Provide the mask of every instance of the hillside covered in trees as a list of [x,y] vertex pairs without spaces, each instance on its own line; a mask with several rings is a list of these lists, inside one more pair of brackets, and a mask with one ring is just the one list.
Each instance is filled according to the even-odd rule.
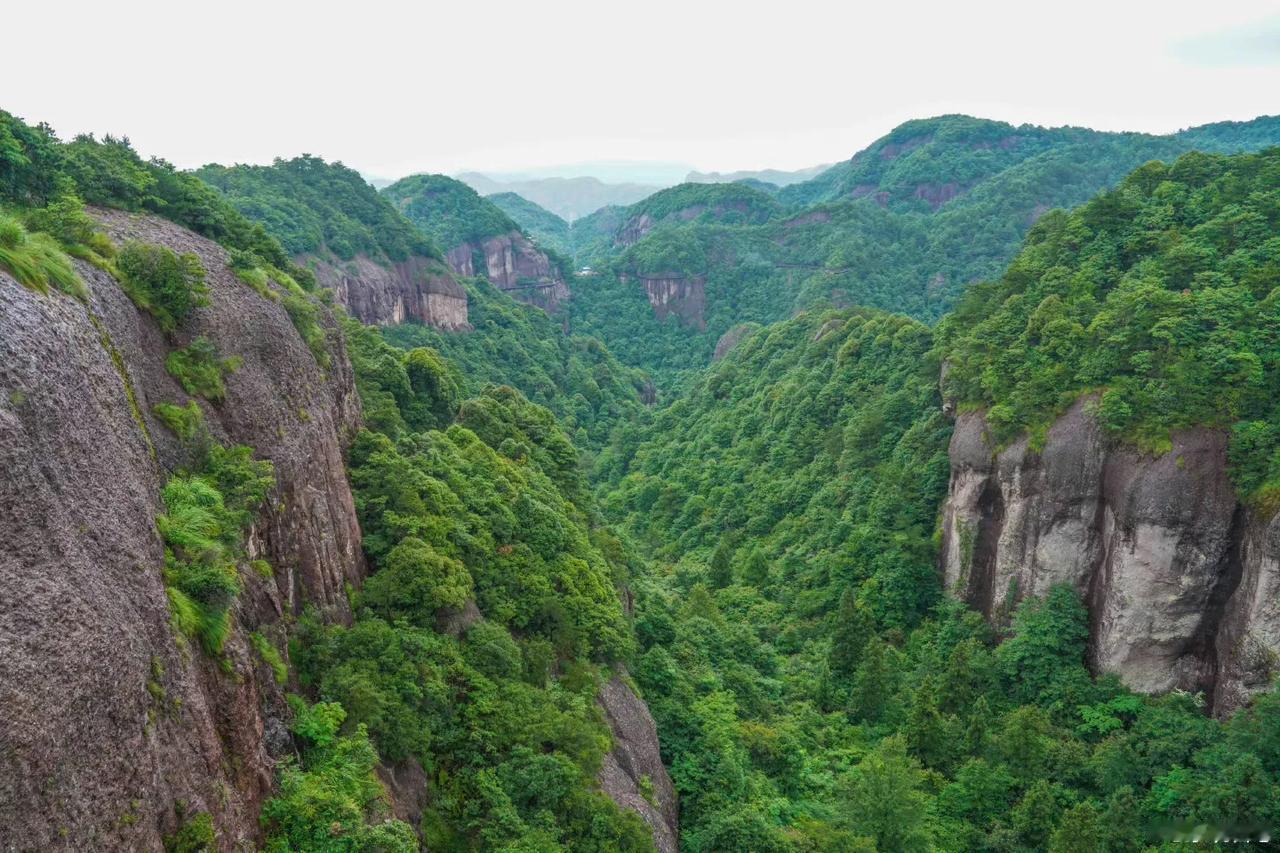
[[[1206,125],[1169,136],[1010,125],[960,115],[907,122],[853,157],[808,181],[786,187],[776,202],[761,193],[746,218],[709,215],[703,187],[691,185],[664,191],[622,213],[612,242],[601,242],[588,262],[605,273],[580,290],[573,309],[579,329],[604,339],[626,360],[669,377],[681,370],[706,365],[719,337],[739,322],[774,322],[808,306],[864,305],[903,313],[931,323],[942,317],[973,282],[997,277],[1017,251],[1026,232],[1048,210],[1079,205],[1149,160],[1170,160],[1191,149],[1222,153],[1260,149],[1280,142],[1280,118]],[[645,298],[636,278],[702,278],[704,328],[613,306]],[[646,231],[635,227],[646,215],[652,221]]]
[[[1280,731],[1277,500],[1280,488],[1280,153],[1276,119],[1208,126],[1165,137],[1009,125],[953,116],[907,123],[846,163],[778,191],[742,183],[681,185],[565,225],[515,196],[492,201],[443,176],[415,175],[377,193],[349,168],[314,158],[185,172],[138,156],[126,139],[57,136],[1,111],[0,118],[0,448],[4,579],[21,595],[0,605],[0,697],[15,710],[0,721],[0,820],[24,847],[303,851],[877,851],[1168,851],[1190,826],[1245,839],[1280,825]],[[1031,501],[1090,460],[1044,454],[1055,420],[1082,397],[1111,450],[1132,455],[1099,475],[1108,504],[1080,524],[1142,528],[1109,508],[1150,509],[1141,478],[1158,468],[1197,497],[1156,539],[1175,570],[1191,564],[1207,509],[1227,507],[1212,591],[1185,620],[1198,654],[1218,668],[1243,655],[1254,674],[1230,709],[1201,689],[1145,692],[1098,665],[1103,592],[1117,577],[1006,590],[1001,612],[974,610],[944,580],[945,520],[976,465],[997,469],[973,500],[988,514],[955,545],[967,568],[1004,547],[1004,487]],[[452,327],[405,317],[373,326],[345,314],[297,257],[399,263],[412,256],[452,265],[470,313]],[[522,287],[565,286],[555,239],[595,269],[542,307],[516,302]],[[1085,562],[1065,535],[1005,560]],[[1187,576],[1136,602],[1157,631]],[[1186,430],[1207,436],[1194,459],[1177,454]],[[1228,480],[1190,482],[1220,454]],[[961,435],[980,416],[981,441]]]

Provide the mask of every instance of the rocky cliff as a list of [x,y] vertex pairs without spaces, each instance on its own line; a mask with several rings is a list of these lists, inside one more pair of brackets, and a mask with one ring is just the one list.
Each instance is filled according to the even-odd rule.
[[1090,612],[1092,664],[1100,671],[1117,672],[1129,686],[1148,693],[1179,689],[1204,691],[1215,713],[1227,714],[1269,683],[1280,657],[1280,523],[1240,503],[1228,477],[1226,434],[1203,428],[1174,433],[1170,451],[1153,456],[1110,441],[1091,413],[1092,398],[1082,398],[1050,427],[1041,447],[1032,447],[1026,437],[1005,448],[994,447],[981,412],[959,415],[950,445],[951,481],[943,519],[942,569],[948,588],[1002,625],[1018,600],[1067,582],[1083,594]]
[[534,305],[552,313],[557,312],[569,296],[569,290],[558,267],[520,231],[509,232],[489,237],[477,243],[465,242],[450,249],[447,254],[447,260],[454,273],[467,276],[483,275],[494,285],[519,301]]
[[[634,276],[644,288],[649,302],[658,320],[662,321],[673,314],[685,325],[702,330],[706,329],[705,314],[706,301],[705,290],[706,276],[677,273],[654,275],[638,275]],[[621,281],[625,282],[631,277],[624,274]]]
[[675,853],[679,850],[678,808],[674,785],[660,757],[656,727],[648,707],[635,693],[621,676],[615,676],[603,686],[597,700],[614,737],[614,747],[605,757],[599,775],[602,790],[621,807],[637,812],[652,829],[656,846],[660,853]]
[[395,325],[410,320],[448,331],[469,330],[466,292],[444,265],[432,259],[416,256],[389,266],[381,265],[364,256],[358,256],[349,262],[304,255],[298,262],[314,271],[318,283],[334,292],[336,301],[361,322],[372,325]]
[[[90,293],[87,305],[61,294],[37,295],[0,272],[0,478],[0,683],[0,847],[26,850],[161,849],[163,835],[176,829],[178,806],[211,813],[224,849],[252,847],[259,836],[258,813],[273,784],[276,759],[292,750],[281,689],[245,639],[257,630],[282,649],[284,625],[309,604],[335,619],[349,618],[346,588],[363,577],[359,530],[343,464],[343,449],[361,417],[349,363],[332,318],[324,317],[332,366],[323,371],[281,307],[235,278],[221,247],[166,221],[111,212],[97,214],[114,240],[139,239],[198,254],[207,272],[210,301],[169,341],[108,274],[77,261]],[[164,552],[156,527],[161,485],[186,460],[177,440],[152,415],[153,405],[189,399],[163,367],[169,350],[203,334],[242,364],[226,380],[225,401],[201,405],[214,439],[252,446],[275,466],[277,485],[251,532],[249,550],[275,567],[271,578],[246,571],[222,665],[175,635],[162,576]]]

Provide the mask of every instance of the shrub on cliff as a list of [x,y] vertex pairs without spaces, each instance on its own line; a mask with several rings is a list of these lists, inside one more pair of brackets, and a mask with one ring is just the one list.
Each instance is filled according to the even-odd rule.
[[232,372],[238,368],[241,362],[238,357],[220,358],[217,348],[208,338],[199,335],[186,348],[172,351],[165,361],[166,370],[181,384],[188,394],[201,396],[210,401],[221,401],[225,395],[224,374]]
[[204,270],[197,256],[191,253],[177,254],[163,246],[132,241],[123,246],[116,259],[116,267],[119,272],[121,285],[138,307],[151,313],[163,331],[173,332],[195,308],[208,304]]

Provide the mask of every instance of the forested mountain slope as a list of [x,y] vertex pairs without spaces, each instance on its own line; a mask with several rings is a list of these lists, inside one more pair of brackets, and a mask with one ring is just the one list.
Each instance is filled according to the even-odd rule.
[[[1274,745],[1280,700],[1270,692],[1223,724],[1206,716],[1200,695],[1176,692],[1153,698],[1131,693],[1113,675],[1090,676],[1098,627],[1109,617],[1090,612],[1092,591],[1065,584],[1039,587],[994,623],[946,596],[935,566],[937,521],[947,490],[949,424],[936,388],[938,343],[926,327],[903,318],[857,310],[812,312],[754,332],[688,387],[688,394],[639,428],[622,432],[598,464],[603,505],[653,560],[648,574],[635,582],[639,652],[633,671],[654,712],[682,807],[684,850],[1141,850],[1174,825],[1267,826],[1280,817],[1280,756]],[[1165,598],[1148,595],[1143,604],[1158,621]],[[1183,490],[1213,488],[1191,479]],[[1065,457],[1058,467],[1083,464]]]
[[305,155],[289,161],[278,160],[271,166],[205,166],[194,174],[221,191],[242,214],[259,223],[283,244],[297,262],[312,270],[321,286],[332,289],[339,303],[364,323],[391,324],[411,320],[454,331],[467,328],[466,295],[445,265],[441,248],[398,212],[353,170]]
[[[709,222],[695,201],[666,215],[661,227],[644,219],[643,202],[625,213],[610,245],[589,262],[606,273],[584,284],[573,308],[576,328],[601,338],[625,360],[670,377],[676,371],[706,364],[720,335],[741,321],[773,322],[804,306],[861,304],[897,311],[928,321],[939,319],[972,282],[999,275],[1033,223],[1049,209],[1078,205],[1150,159],[1170,160],[1194,147],[1227,153],[1280,144],[1280,118],[1210,125],[1166,137],[1064,128],[1018,127],[959,115],[907,122],[850,160],[807,182],[786,188],[779,197],[787,208],[743,224],[719,218]],[[671,189],[660,195],[697,191],[692,187]]]
[[565,279],[565,261],[549,253],[550,247],[539,248],[498,206],[480,196],[465,183],[440,175],[417,175],[400,180],[381,191],[407,218],[444,247],[449,265],[459,275],[485,277],[495,287],[509,292],[513,297],[553,312],[558,311],[570,295]]

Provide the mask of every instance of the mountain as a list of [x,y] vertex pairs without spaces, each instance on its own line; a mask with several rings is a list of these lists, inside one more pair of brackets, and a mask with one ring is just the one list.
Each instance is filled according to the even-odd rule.
[[[574,303],[576,328],[605,340],[623,360],[654,372],[662,385],[682,370],[707,364],[719,337],[740,322],[771,323],[809,305],[866,305],[897,311],[931,322],[942,316],[973,282],[999,275],[1034,222],[1052,208],[1080,204],[1149,159],[1171,159],[1198,145],[1223,153],[1280,143],[1280,118],[1210,125],[1167,136],[1099,132],[1085,129],[1021,127],[957,115],[907,122],[851,159],[806,182],[785,187],[774,197],[772,217],[744,223],[706,220],[695,201],[665,218],[664,229],[639,228],[647,201],[629,208],[613,240],[587,262],[604,272]],[[661,271],[657,286],[645,281]]]
[[542,207],[569,222],[588,215],[605,206],[633,204],[663,187],[659,184],[633,183],[607,183],[591,176],[508,179],[494,179],[478,173],[463,173],[456,177],[483,195],[514,193]]
[[1279,335],[1280,148],[1253,155],[1187,154],[1170,164],[1148,163],[1076,211],[1045,214],[1000,278],[972,289],[938,328],[870,309],[811,309],[763,328],[746,328],[711,367],[691,375],[677,402],[620,431],[596,463],[602,506],[658,568],[635,583],[639,657],[632,670],[655,715],[682,799],[683,838],[697,849],[1000,849],[990,840],[1010,837],[1010,849],[1142,849],[1154,824],[1268,823],[1280,810],[1271,792],[1280,770],[1270,731],[1280,718],[1274,671],[1280,655],[1276,490],[1280,488]]
[[410,319],[451,330],[467,329],[466,295],[443,262],[443,251],[405,218],[353,170],[308,155],[286,161],[278,159],[271,167],[207,165],[194,174],[223,193],[234,207],[279,240],[299,264],[305,265],[350,313],[365,323],[390,324]]
[[738,171],[725,173],[690,171],[682,181],[686,183],[722,183],[754,181],[772,185],[779,188],[806,181],[815,177],[830,168],[831,163],[792,171],[771,169]]
[[[1280,823],[1280,521],[1280,156],[1274,119],[1208,125],[1168,137],[1017,127],[952,116],[912,123],[809,185],[681,184],[566,226],[582,272],[547,310],[514,299],[552,288],[566,261],[495,203],[445,176],[413,176],[379,194],[344,167],[311,158],[183,173],[113,137],[67,141],[0,111],[0,585],[0,836],[13,849],[596,851],[1151,850],[1212,833],[1251,843]],[[466,328],[391,315],[350,297],[414,261],[447,271],[466,297]],[[942,270],[982,275],[917,296],[909,277]],[[547,211],[507,197],[513,216],[556,226]]]
[[564,275],[564,261],[548,254],[548,248],[539,248],[520,227],[497,206],[460,181],[441,175],[418,175],[402,179],[382,190],[383,196],[411,221],[446,249],[446,261],[456,274],[464,276],[484,276],[492,284],[521,300],[553,312],[560,310],[570,294]]

